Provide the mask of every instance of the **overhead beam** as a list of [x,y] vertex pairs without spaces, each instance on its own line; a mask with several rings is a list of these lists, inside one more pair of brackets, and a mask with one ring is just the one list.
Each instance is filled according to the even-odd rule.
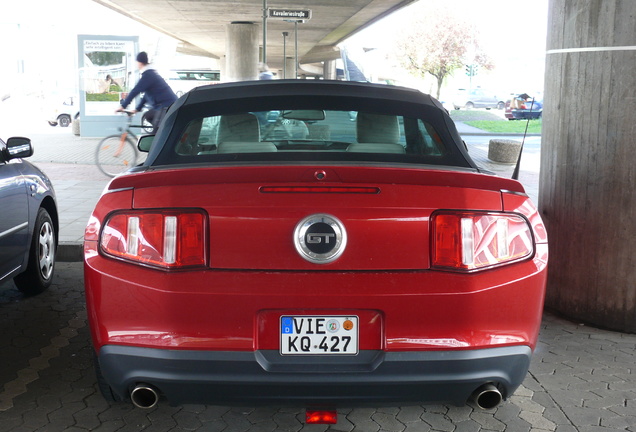
[[220,59],[220,56],[193,44],[179,35],[171,32],[162,26],[133,13],[129,12],[129,10],[110,0],[92,0],[101,5],[130,18],[146,26],[166,35],[171,37],[176,40],[180,41],[183,45],[177,49],[178,51],[186,54],[209,57],[216,59]]
[[[233,22],[250,22],[262,27],[264,0],[92,0],[97,3],[171,37],[182,43],[178,51],[200,55],[204,54],[215,59],[221,59],[225,56],[226,44],[226,24]],[[311,18],[298,25],[298,55],[301,63],[311,63],[332,60],[339,57],[335,46],[347,38],[397,10],[415,2],[416,0],[294,0],[293,5],[294,9],[313,11]],[[293,31],[293,25],[281,19],[267,19],[267,60],[269,66],[280,70],[283,66],[283,42],[282,31]],[[271,0],[270,5],[282,5]],[[262,50],[262,41],[258,41],[258,45]]]
[[[394,2],[388,2],[385,0],[374,0],[369,2],[366,6],[357,13],[353,15],[342,24],[336,28],[325,37],[319,41],[318,45],[336,45],[357,33],[398,10],[418,1],[419,0],[405,0]],[[387,3],[395,3],[387,8]]]
[[308,53],[302,57],[301,62],[304,63],[314,63],[326,61],[339,59],[341,55],[339,48],[334,46],[314,46]]

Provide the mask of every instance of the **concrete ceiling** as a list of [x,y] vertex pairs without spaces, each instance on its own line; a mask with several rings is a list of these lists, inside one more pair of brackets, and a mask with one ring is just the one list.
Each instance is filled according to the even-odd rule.
[[[263,0],[93,0],[98,3],[172,37],[180,41],[179,52],[222,59],[225,49],[226,25],[235,21],[252,22],[258,25],[262,45],[262,30]],[[298,0],[291,2],[283,0],[267,0],[267,7],[273,9],[312,10],[312,18],[299,25],[298,40],[299,60],[302,65],[338,58],[339,54],[336,45],[367,26],[416,0],[318,0],[314,1]],[[267,24],[267,60],[271,68],[281,69],[283,61],[283,31],[288,31],[287,46],[287,55],[292,57],[294,48],[294,24],[270,17]]]

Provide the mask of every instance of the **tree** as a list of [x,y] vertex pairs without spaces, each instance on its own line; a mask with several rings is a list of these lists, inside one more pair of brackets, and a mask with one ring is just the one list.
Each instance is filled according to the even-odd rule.
[[402,31],[398,34],[395,44],[395,55],[399,63],[411,74],[422,78],[429,74],[435,78],[437,83],[437,93],[435,97],[439,98],[442,85],[445,78],[452,74],[455,70],[468,64],[475,65],[487,70],[493,69],[494,65],[489,56],[480,49],[479,42],[479,35],[474,25],[451,10],[441,2],[426,1],[422,3],[421,7],[413,9],[412,17],[404,26]]
[[94,65],[99,66],[103,66],[118,65],[122,64],[124,60],[123,60],[126,54],[123,52],[115,52],[99,51],[86,53],[86,55],[91,61]]

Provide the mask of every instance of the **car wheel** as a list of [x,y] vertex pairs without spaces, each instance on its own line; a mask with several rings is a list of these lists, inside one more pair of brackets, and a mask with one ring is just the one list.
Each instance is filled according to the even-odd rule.
[[99,389],[104,399],[108,402],[121,402],[122,400],[112,389],[105,379],[101,371],[97,355],[93,351],[93,360],[95,372]]
[[15,277],[14,282],[20,291],[26,295],[33,295],[41,293],[50,286],[54,275],[56,244],[55,233],[52,220],[46,209],[40,208],[37,216],[30,248],[28,264],[25,272]]
[[61,127],[67,127],[71,124],[71,120],[70,116],[66,115],[60,115],[58,118],[58,122]]
[[57,122],[49,121],[48,120],[48,124],[53,127],[57,126],[58,123]]
[[503,110],[505,107],[505,103],[500,101],[497,105],[497,109],[499,110]]
[[466,109],[474,109],[474,103],[470,102],[467,102],[465,106]]

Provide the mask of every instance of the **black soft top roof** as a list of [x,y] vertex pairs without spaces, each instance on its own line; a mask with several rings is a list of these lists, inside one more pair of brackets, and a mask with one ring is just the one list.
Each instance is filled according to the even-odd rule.
[[310,109],[367,112],[381,114],[400,115],[405,117],[426,119],[437,131],[452,155],[447,161],[450,166],[478,169],[469,156],[452,120],[445,109],[436,99],[415,89],[379,84],[343,81],[311,80],[265,80],[261,81],[245,81],[203,86],[195,88],[180,98],[170,107],[159,130],[145,165],[177,163],[169,147],[174,147],[189,122],[194,120],[213,116],[285,109]]
[[444,110],[441,104],[430,96],[417,90],[403,87],[358,82],[344,81],[314,80],[278,80],[246,81],[203,86],[197,87],[185,95],[184,105],[196,104],[213,100],[241,99],[247,97],[303,96],[331,96],[343,98],[352,97],[357,98],[361,97],[401,102],[424,104]]

